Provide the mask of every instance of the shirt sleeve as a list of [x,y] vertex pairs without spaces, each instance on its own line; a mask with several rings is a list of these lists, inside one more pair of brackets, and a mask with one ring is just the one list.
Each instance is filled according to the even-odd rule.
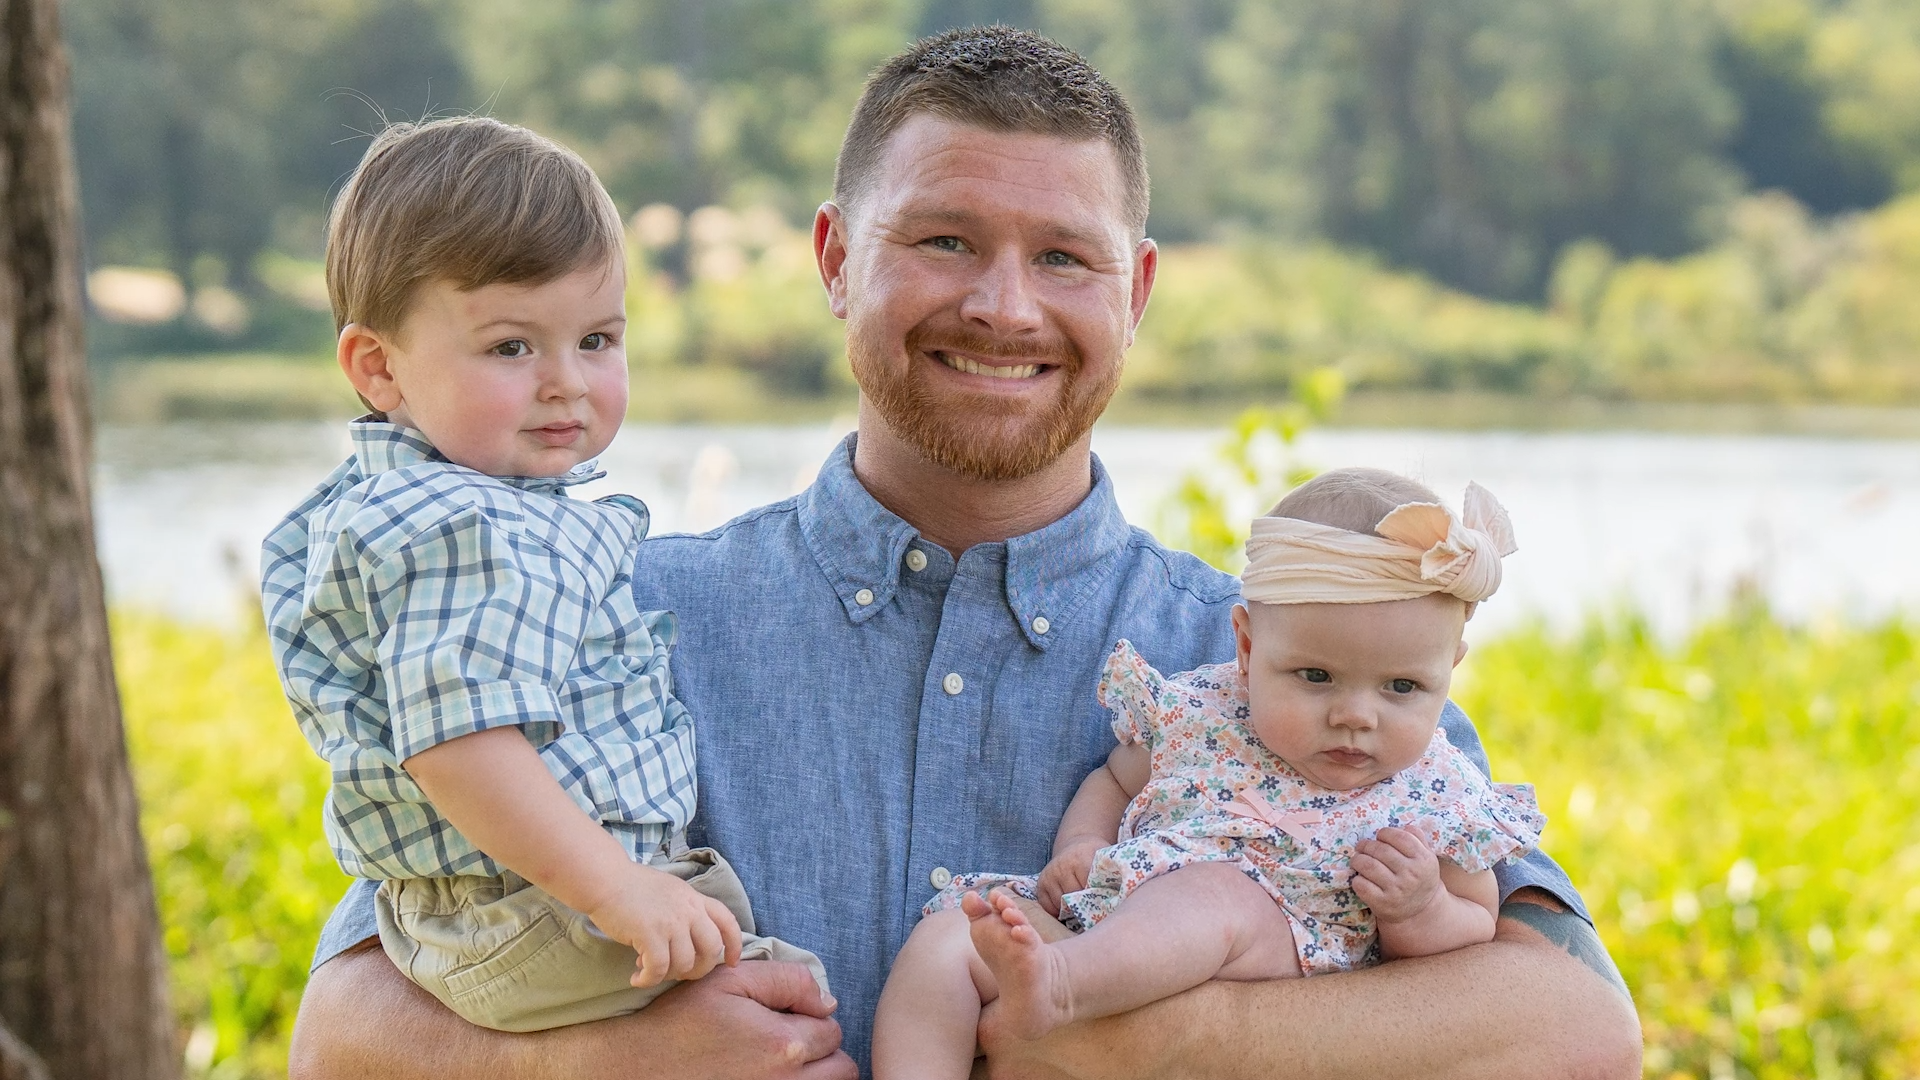
[[1139,744],[1151,749],[1158,738],[1165,679],[1137,653],[1129,641],[1123,639],[1116,644],[1109,656],[1097,689],[1100,704],[1112,711],[1112,724],[1115,737],[1122,745]]
[[508,533],[477,508],[465,508],[414,531],[391,551],[362,556],[366,606],[378,664],[385,677],[394,753],[400,761],[446,741],[495,727],[519,726],[536,747],[558,738],[564,727],[555,692],[579,646],[590,612],[581,599],[587,583],[570,581],[564,561],[539,542]]

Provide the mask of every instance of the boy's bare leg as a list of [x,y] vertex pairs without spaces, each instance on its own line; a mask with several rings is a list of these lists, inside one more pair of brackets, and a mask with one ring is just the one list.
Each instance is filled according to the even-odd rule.
[[1000,1008],[1019,1037],[1034,1038],[1069,1022],[1124,1012],[1212,980],[1264,980],[1301,974],[1290,925],[1270,895],[1231,864],[1200,863],[1154,878],[1130,893],[1114,912],[1086,933],[1054,944],[1045,944],[1013,896],[1001,890],[985,901],[970,894],[964,901],[972,942],[997,984]]
[[965,912],[950,909],[927,916],[914,930],[894,962],[874,1015],[872,1062],[874,1080],[965,1080],[970,1074],[977,1047],[976,1034],[982,1006],[999,995],[993,977],[974,949]]

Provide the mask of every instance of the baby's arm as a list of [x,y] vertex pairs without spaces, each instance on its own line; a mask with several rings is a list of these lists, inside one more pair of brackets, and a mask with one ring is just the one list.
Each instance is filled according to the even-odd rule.
[[1491,870],[1468,872],[1449,860],[1440,860],[1417,835],[1401,828],[1381,829],[1374,839],[1359,842],[1353,862],[1352,889],[1374,914],[1383,955],[1389,959],[1438,954],[1494,939],[1498,907],[1498,886]]
[[741,950],[740,928],[732,913],[718,901],[704,896],[676,876],[632,862],[626,850],[568,797],[517,726],[488,729],[439,743],[402,763],[438,811],[483,853],[587,916],[608,936],[636,948],[640,966],[633,979],[635,986],[649,986],[666,979],[698,979],[720,963],[736,964]]
[[1094,854],[1115,842],[1126,807],[1146,784],[1149,773],[1149,751],[1137,744],[1122,744],[1114,748],[1105,764],[1091,773],[1083,782],[1063,816],[1053,849],[1053,857],[1038,878],[1039,902],[1048,913],[1057,916],[1062,895],[1085,888]]

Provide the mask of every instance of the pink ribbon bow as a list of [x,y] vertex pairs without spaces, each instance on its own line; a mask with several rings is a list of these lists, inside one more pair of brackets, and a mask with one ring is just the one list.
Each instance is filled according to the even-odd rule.
[[1282,812],[1257,791],[1250,788],[1241,791],[1226,806],[1227,812],[1261,822],[1288,835],[1303,845],[1311,841],[1310,827],[1322,824],[1323,818],[1319,812],[1300,810]]

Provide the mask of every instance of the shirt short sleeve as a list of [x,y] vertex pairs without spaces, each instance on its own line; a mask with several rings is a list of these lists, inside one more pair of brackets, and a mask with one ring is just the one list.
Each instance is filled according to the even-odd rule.
[[1166,680],[1136,652],[1128,640],[1120,640],[1110,653],[1096,691],[1101,704],[1112,712],[1112,726],[1116,738],[1122,745],[1138,744],[1151,748],[1158,737],[1166,690]]

